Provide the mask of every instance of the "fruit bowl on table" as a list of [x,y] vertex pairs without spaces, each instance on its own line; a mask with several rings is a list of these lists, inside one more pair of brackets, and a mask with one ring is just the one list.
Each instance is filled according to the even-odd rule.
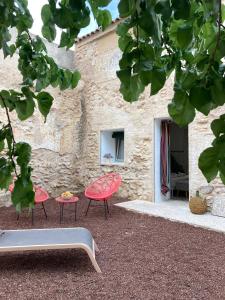
[[61,197],[66,200],[70,200],[73,196],[74,195],[70,192],[65,192],[61,194]]

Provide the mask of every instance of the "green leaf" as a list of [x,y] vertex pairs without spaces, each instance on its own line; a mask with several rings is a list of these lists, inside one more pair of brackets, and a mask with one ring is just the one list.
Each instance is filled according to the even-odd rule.
[[42,91],[44,92],[40,92],[37,96],[38,106],[39,110],[44,117],[46,122],[46,118],[50,110],[54,99],[53,98],[49,93]]
[[224,23],[225,19],[225,6],[223,3],[221,8],[222,12],[222,20]]
[[97,20],[98,25],[102,27],[102,30],[105,30],[112,22],[112,18],[111,13],[107,10],[99,10],[99,11],[96,18]]
[[13,155],[13,140],[12,133],[10,128],[7,128],[6,131],[6,135],[5,137],[7,142],[8,150],[8,154],[10,157],[12,153]]
[[4,140],[0,140],[0,153],[4,148]]
[[16,109],[17,114],[19,119],[22,121],[27,119],[31,116],[33,115],[34,111],[35,104],[33,100],[34,99],[25,99],[27,100],[22,100],[18,101],[15,103]]
[[41,12],[41,17],[44,24],[48,24],[48,23],[52,22],[53,18],[50,6],[47,4],[43,6]]
[[127,34],[132,25],[131,26],[130,19],[125,19],[125,20],[117,25],[116,32],[119,36],[123,36]]
[[38,92],[40,92],[44,87],[45,86],[43,80],[37,79],[35,87],[35,91]]
[[117,75],[120,80],[124,85],[129,86],[130,84],[131,70],[132,69],[129,68],[125,69],[117,71]]
[[[137,101],[139,96],[143,92],[145,87],[142,82],[139,75],[132,75],[131,77],[127,77],[125,74],[125,72],[123,73],[120,72],[118,75],[119,78],[122,79],[121,82],[120,92],[122,93],[125,100],[129,102]],[[126,78],[124,77],[125,75],[126,77]]]
[[43,37],[45,37],[49,42],[53,42],[55,40],[56,34],[56,30],[54,25],[44,25],[42,28],[42,33]]
[[161,39],[161,25],[160,18],[155,12],[153,8],[150,9],[150,8],[143,11],[138,21],[139,26],[153,39],[155,43],[159,43]]
[[181,85],[182,83],[182,88],[185,90],[189,90],[194,84],[195,86],[196,79],[197,81],[197,77],[196,73],[190,70],[188,70],[187,73],[184,74],[182,80]]
[[155,7],[155,10],[157,14],[161,14],[164,19],[167,20],[170,18],[172,11],[170,4],[170,0],[160,0],[162,1],[158,1]]
[[[134,71],[136,72],[139,73],[137,72],[144,71],[151,71],[153,68],[153,64],[152,60],[142,60],[136,64],[139,67],[135,69],[138,71]],[[135,67],[133,68],[134,70],[135,68]]]
[[70,41],[70,35],[66,32],[62,31],[60,42],[59,47],[63,47],[67,46]]
[[28,175],[26,176],[20,177],[16,180],[14,185],[14,189],[12,193],[12,201],[15,207],[20,209],[31,206],[34,206],[34,198],[35,194],[33,190],[33,185],[31,180],[29,176]]
[[217,137],[221,136],[219,135],[225,133],[225,115],[222,115],[221,117],[220,115],[220,119],[216,119],[212,121],[211,125],[211,129],[213,132],[213,134]]
[[125,18],[127,17],[135,11],[135,7],[136,5],[135,0],[120,0],[118,7],[119,13],[121,18]]
[[4,56],[4,58],[5,58],[10,55],[11,55],[11,52],[9,46],[8,47],[7,43],[3,42],[2,48]]
[[60,73],[60,83],[59,81],[60,89],[63,90],[64,90],[70,87],[71,86],[72,78],[72,73],[68,70],[62,70],[61,68]]
[[33,99],[34,95],[34,94],[30,89],[29,87],[25,86],[21,88],[22,93],[24,94],[27,99]]
[[[64,6],[60,9],[55,10],[54,15],[54,21],[57,26],[63,29],[73,28],[75,21],[74,17],[73,12],[69,7]],[[76,15],[75,16],[76,18]]]
[[24,142],[20,142],[16,144],[15,152],[15,156],[17,156],[17,164],[21,167],[25,165],[26,166],[28,165],[31,159],[31,146],[28,144]]
[[112,0],[94,0],[96,1],[96,5],[99,7],[104,7],[108,5]]
[[180,48],[186,50],[186,48],[190,47],[193,37],[193,26],[192,22],[188,21],[180,20],[174,20],[170,23],[169,36],[171,40],[177,48]]
[[190,1],[188,0],[172,0],[172,6],[174,10],[174,15],[175,19],[183,19],[187,20],[189,18],[190,14],[190,7],[191,9]]
[[33,40],[33,45],[36,51],[38,52],[45,51],[43,52],[47,53],[47,50],[45,45],[41,38],[38,36],[35,37],[37,38]]
[[140,78],[143,84],[146,86],[150,83],[151,83],[152,77],[152,72],[150,71],[142,71],[140,74]]
[[73,88],[77,88],[75,87],[77,86],[79,81],[81,77],[80,73],[78,71],[74,71],[76,72],[73,72],[71,82],[71,86],[72,90]]
[[11,171],[12,173],[12,165],[4,158],[0,158],[0,189],[8,189],[8,187],[12,180]]
[[32,27],[33,21],[33,20],[30,14],[23,14],[25,15],[20,15],[19,19],[18,17],[18,23],[17,21],[16,27],[18,31],[19,34],[22,33],[22,32],[27,30]]
[[171,117],[179,126],[186,126],[194,120],[195,114],[195,110],[193,106],[190,103],[187,93],[186,93],[182,91],[176,91],[173,98],[172,103],[168,105],[168,110]]
[[208,182],[212,181],[217,176],[218,170],[218,163],[217,152],[215,148],[213,147],[209,147],[200,154],[198,165],[200,169],[206,178]]
[[202,38],[204,42],[205,49],[210,49],[210,52],[214,51],[214,49],[216,44],[216,40],[217,28],[215,24],[211,22],[207,22],[204,24],[203,25],[201,29],[202,31]]
[[155,53],[152,45],[150,45],[146,43],[142,44],[141,45],[141,52],[144,56],[147,61],[147,59],[150,60],[154,61],[155,59]]
[[164,86],[166,79],[166,72],[164,70],[160,69],[155,69],[152,71],[151,88],[151,95],[153,95],[157,94],[160,89]]
[[128,52],[132,50],[132,49],[135,45],[135,44],[130,34],[126,34],[126,35],[119,38],[118,43],[120,50],[124,52]]
[[0,96],[3,98],[4,102],[4,104],[1,100],[0,103],[1,107],[5,108],[4,107],[5,104],[7,108],[8,107],[11,112],[15,107],[15,103],[17,99],[16,96],[12,95],[9,91],[3,90],[0,92]]
[[213,102],[217,105],[220,106],[224,104],[225,102],[225,84],[223,80],[214,80],[214,82],[211,88],[211,93]]
[[219,163],[219,167],[218,167],[221,180],[222,180],[223,184],[225,184],[225,160],[224,158],[220,160]]
[[213,107],[212,99],[211,98],[210,91],[207,89],[203,87],[193,87],[190,91],[190,101],[193,106],[199,111],[203,113],[204,115],[208,115],[210,111]]
[[178,28],[177,35],[177,39],[178,43],[182,49],[183,49],[187,48],[190,44],[192,40],[193,35],[192,26],[189,24],[183,24],[183,26],[179,26]]

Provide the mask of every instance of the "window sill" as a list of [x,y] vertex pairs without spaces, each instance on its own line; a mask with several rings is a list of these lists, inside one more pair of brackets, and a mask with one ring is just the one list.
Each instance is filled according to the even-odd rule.
[[102,162],[101,161],[100,166],[124,166],[124,162]]

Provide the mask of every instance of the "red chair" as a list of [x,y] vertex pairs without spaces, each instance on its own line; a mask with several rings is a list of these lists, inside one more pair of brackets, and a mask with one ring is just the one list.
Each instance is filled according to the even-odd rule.
[[[46,191],[42,188],[38,186],[33,187],[35,188],[35,199],[34,203],[35,205],[40,204],[42,205],[42,208],[44,212],[46,218],[47,220],[47,214],[45,209],[44,202],[48,200],[49,199],[49,195],[48,195],[47,191]],[[33,225],[34,217],[34,209],[32,209],[32,223]]]
[[[49,199],[49,195],[48,195],[47,191],[46,191],[42,188],[38,186],[34,186],[35,194],[34,204],[37,205],[37,204],[41,204],[46,218],[47,220],[47,214],[45,209],[44,202],[48,200]],[[34,223],[34,210],[32,207],[32,226]],[[9,187],[9,191],[12,192],[14,188],[14,184],[11,184]],[[17,216],[17,221],[19,218],[19,213]]]
[[91,184],[85,189],[85,197],[89,199],[89,203],[87,208],[86,215],[87,215],[89,208],[91,204],[91,201],[103,201],[104,205],[105,217],[107,220],[107,214],[109,214],[108,200],[112,197],[113,194],[117,192],[121,184],[122,180],[120,175],[115,173],[109,173],[99,178]]

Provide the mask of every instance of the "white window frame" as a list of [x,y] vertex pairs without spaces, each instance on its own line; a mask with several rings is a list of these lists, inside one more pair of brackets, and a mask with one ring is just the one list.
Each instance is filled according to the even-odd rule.
[[[108,129],[104,129],[100,130],[99,143],[99,164],[102,166],[106,165],[107,166],[114,165],[123,166],[125,163],[125,149],[126,145],[125,140],[125,129],[123,128],[113,128]],[[123,131],[124,133],[124,160],[120,162],[113,160],[115,159],[114,157],[112,158],[114,159],[109,162],[103,160],[103,155],[106,153],[102,153],[102,134],[105,132],[110,132],[112,133],[116,131]]]

